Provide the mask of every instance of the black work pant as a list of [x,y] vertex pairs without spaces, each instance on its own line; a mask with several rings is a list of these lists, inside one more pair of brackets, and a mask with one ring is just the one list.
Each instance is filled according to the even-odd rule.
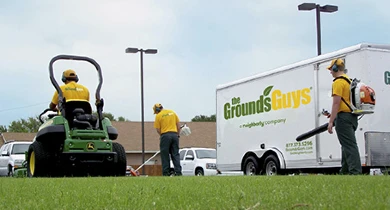
[[182,175],[182,169],[180,164],[179,145],[179,138],[177,134],[177,133],[172,132],[168,132],[163,134],[160,136],[160,153],[162,165],[162,175],[165,176],[170,176],[170,157],[168,156],[171,156],[172,162],[173,162],[175,175]]
[[353,175],[362,174],[362,169],[359,152],[355,136],[355,132],[358,126],[358,121],[357,116],[351,113],[341,112],[337,114],[335,122],[335,128],[339,141],[341,145],[341,153],[342,151],[341,164],[342,166],[340,172],[342,174],[351,174]]

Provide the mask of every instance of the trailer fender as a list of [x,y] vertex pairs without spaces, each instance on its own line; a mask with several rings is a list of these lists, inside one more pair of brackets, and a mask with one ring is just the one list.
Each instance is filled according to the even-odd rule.
[[260,162],[264,161],[264,160],[268,155],[272,154],[276,155],[279,161],[280,167],[280,169],[285,169],[286,167],[285,161],[284,157],[282,153],[279,149],[275,148],[266,148],[268,149],[263,149],[249,150],[245,155],[242,160],[242,164],[244,162],[246,158],[252,154],[255,155]]

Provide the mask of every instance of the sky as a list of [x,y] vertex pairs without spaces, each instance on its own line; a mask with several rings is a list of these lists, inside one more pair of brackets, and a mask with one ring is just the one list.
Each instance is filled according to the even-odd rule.
[[[197,115],[211,115],[216,113],[216,86],[317,56],[315,11],[298,11],[298,5],[305,1],[289,0],[270,1],[260,0],[247,0],[243,1],[223,0],[206,1],[172,0],[159,1],[155,0],[69,0],[65,1],[37,0],[35,1],[3,1],[0,7],[0,85],[0,125],[9,125],[12,121],[39,115],[49,104],[55,90],[49,79],[49,62],[54,56],[62,54],[86,56],[97,61],[101,67],[103,76],[103,83],[100,95],[105,101],[104,112],[110,112],[116,117],[122,116],[132,121],[141,121],[141,99],[140,54],[126,54],[125,49],[129,47],[158,50],[158,54],[148,54],[143,56],[144,82],[144,121],[154,121],[153,105],[160,102],[165,108],[174,110],[182,121],[189,121]],[[322,54],[330,52],[361,43],[388,44],[390,35],[390,14],[387,9],[390,5],[389,1],[381,0],[371,1],[357,0],[353,1],[319,0],[314,3],[337,5],[339,10],[334,13],[321,13]],[[60,60],[53,64],[55,77],[61,86],[61,72],[70,68],[76,71],[80,79],[79,83],[88,87],[91,93],[91,104],[95,111],[94,97],[98,82],[97,72],[88,62]]]

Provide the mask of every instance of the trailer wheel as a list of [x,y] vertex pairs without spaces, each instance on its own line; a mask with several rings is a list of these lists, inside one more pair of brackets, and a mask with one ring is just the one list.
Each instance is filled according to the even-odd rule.
[[263,169],[265,173],[265,175],[271,176],[273,175],[277,175],[280,171],[280,166],[277,158],[273,155],[270,155],[265,159]]
[[244,174],[247,175],[258,175],[260,171],[260,169],[257,160],[252,156],[250,156],[246,158],[244,166]]

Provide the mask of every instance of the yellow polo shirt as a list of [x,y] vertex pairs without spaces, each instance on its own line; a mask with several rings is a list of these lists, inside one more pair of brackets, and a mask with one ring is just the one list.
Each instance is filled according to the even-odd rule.
[[155,118],[154,127],[159,129],[161,130],[161,134],[168,132],[177,132],[177,128],[176,126],[179,121],[179,119],[175,112],[174,112],[171,110],[163,109],[162,111],[157,114]]
[[[89,102],[89,90],[84,86],[73,81],[72,81],[67,84],[60,86],[61,89],[63,93],[63,97],[65,97],[66,101],[78,100],[79,101],[85,101]],[[55,91],[52,99],[52,103],[54,104],[58,104],[58,93],[59,92]]]
[[[335,79],[332,85],[332,96],[335,96],[333,95],[341,96],[350,106],[350,84],[342,78],[340,78],[336,80]],[[342,101],[341,100],[340,105],[338,112],[351,112],[351,111],[347,105]],[[349,79],[349,78],[346,74],[340,75]]]

